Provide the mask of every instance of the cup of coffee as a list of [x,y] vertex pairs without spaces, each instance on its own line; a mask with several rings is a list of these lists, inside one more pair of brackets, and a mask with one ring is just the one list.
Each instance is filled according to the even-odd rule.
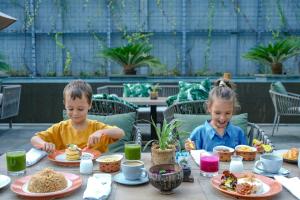
[[136,160],[127,160],[121,164],[121,169],[123,174],[125,178],[125,179],[130,180],[136,180],[147,177],[148,175],[147,171],[144,167],[144,163],[142,161]]
[[275,155],[269,154],[265,154],[260,156],[260,160],[256,161],[255,166],[258,169],[268,173],[278,173],[280,169],[282,166],[283,162],[283,158]]

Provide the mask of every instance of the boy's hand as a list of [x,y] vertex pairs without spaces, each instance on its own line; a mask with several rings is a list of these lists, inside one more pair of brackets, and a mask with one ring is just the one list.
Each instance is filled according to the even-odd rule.
[[186,151],[194,150],[195,149],[195,145],[194,142],[189,139],[185,141],[185,147]]
[[46,151],[47,153],[51,153],[55,151],[55,144],[51,143],[45,142],[42,148],[42,150]]
[[101,131],[96,131],[96,132],[89,136],[88,143],[87,142],[87,147],[90,148],[90,147],[95,145],[99,143],[103,134]]

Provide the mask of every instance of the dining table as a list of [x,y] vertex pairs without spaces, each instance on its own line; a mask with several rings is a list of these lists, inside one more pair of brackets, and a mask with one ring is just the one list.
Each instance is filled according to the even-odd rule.
[[[152,99],[149,97],[122,97],[122,99],[128,102],[133,103],[140,106],[150,106],[150,116],[154,123],[157,124],[157,106],[167,106],[167,105],[166,101],[168,97],[159,97],[156,99]],[[157,139],[157,136],[155,132],[155,128],[151,123],[151,138],[153,139]]]
[[[157,200],[164,199],[162,200],[174,199],[191,200],[195,199],[208,200],[220,200],[233,199],[233,197],[225,194],[212,187],[210,178],[202,176],[200,173],[199,167],[190,157],[189,161],[194,182],[182,182],[180,186],[174,189],[172,194],[165,195],[160,193],[161,192],[149,183],[133,186],[123,185],[112,181],[112,188],[111,193],[108,199],[111,200],[153,200],[153,199]],[[65,172],[79,175],[82,179],[82,186],[68,196],[63,197],[63,199],[78,200],[83,198],[83,194],[86,188],[88,178],[92,175],[82,175],[79,171],[79,167],[65,167],[56,165],[45,156],[41,161],[26,169],[26,175],[32,175],[45,168],[51,168],[58,172]],[[17,195],[11,191],[9,186],[0,189],[0,198],[9,200],[14,199],[20,199]],[[296,198],[282,186],[282,191],[273,197],[274,200],[296,200]],[[290,171],[290,177],[300,176],[300,171],[296,164],[283,163],[283,167]],[[144,163],[147,170],[152,166],[151,159],[151,153],[142,153],[141,159]],[[6,175],[6,165],[5,154],[0,157],[0,174]],[[254,165],[254,161],[244,161],[244,170],[251,172]],[[229,169],[229,162],[220,162],[219,167],[219,174],[223,172],[223,170]],[[93,173],[100,173],[98,163],[94,162]],[[12,182],[21,177],[16,177],[10,176]],[[113,176],[120,172],[112,173]]]

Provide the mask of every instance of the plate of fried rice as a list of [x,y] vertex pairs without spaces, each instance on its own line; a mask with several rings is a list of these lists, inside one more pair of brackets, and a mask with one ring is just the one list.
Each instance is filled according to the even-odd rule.
[[[53,162],[57,165],[71,167],[76,167],[80,165],[80,159],[78,160],[68,160],[66,159],[66,155],[64,150],[57,150],[51,154],[48,155],[48,159]],[[94,160],[100,156],[101,154],[99,151],[91,149],[86,149],[82,151],[82,155],[89,154],[92,158]]]
[[70,194],[77,189],[81,187],[82,183],[82,179],[77,175],[69,173],[60,172],[56,172],[51,169],[47,168],[33,175],[23,177],[14,181],[11,185],[11,190],[15,193],[23,198],[30,199],[51,199],[60,198],[66,196]]

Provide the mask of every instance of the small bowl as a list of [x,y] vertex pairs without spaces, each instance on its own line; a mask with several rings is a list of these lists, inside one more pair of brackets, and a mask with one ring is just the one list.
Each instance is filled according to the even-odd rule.
[[115,154],[111,155],[102,156],[96,159],[96,160],[99,164],[99,167],[100,171],[108,173],[116,172],[120,170],[121,160],[123,159],[123,155],[119,154]]
[[231,160],[231,156],[232,156],[235,150],[232,148],[225,146],[217,146],[213,148],[213,152],[217,153],[219,156],[219,160],[223,162],[229,162]]
[[235,147],[236,155],[242,156],[243,158],[243,160],[247,161],[251,161],[255,160],[257,151],[258,150],[254,147],[253,147],[246,145],[239,145]]
[[[160,165],[155,165],[150,168],[149,171],[149,179],[151,184],[158,189],[159,189],[162,194],[170,194],[174,188],[176,188],[180,185],[183,180],[183,171],[181,167],[179,165],[175,164],[158,164]],[[158,173],[162,170],[171,171],[164,174],[162,174]]]

